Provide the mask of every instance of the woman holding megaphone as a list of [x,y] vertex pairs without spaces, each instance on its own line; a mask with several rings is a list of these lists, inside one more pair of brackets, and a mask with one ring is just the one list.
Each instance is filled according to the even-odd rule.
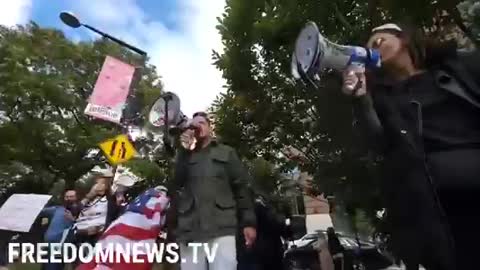
[[354,67],[345,70],[343,92],[354,97],[354,109],[359,125],[373,149],[378,150],[384,157],[383,169],[384,173],[383,191],[387,207],[387,217],[390,225],[393,250],[412,269],[417,269],[420,264],[429,269],[477,269],[476,250],[470,243],[479,243],[480,220],[476,202],[480,195],[480,58],[479,52],[461,52],[453,45],[439,45],[435,48],[426,46],[417,30],[393,24],[386,24],[373,30],[367,46],[379,51],[382,59],[382,69],[370,72]]

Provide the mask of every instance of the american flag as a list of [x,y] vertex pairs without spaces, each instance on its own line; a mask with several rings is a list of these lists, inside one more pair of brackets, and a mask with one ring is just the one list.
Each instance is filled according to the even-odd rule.
[[[133,246],[134,243],[150,245],[152,247],[165,224],[166,218],[166,213],[170,203],[170,199],[166,194],[165,190],[158,187],[149,189],[140,195],[126,207],[125,212],[109,226],[102,235],[98,242],[104,251],[109,244],[126,246]],[[90,270],[94,269],[117,270],[148,270],[152,268],[152,263],[147,261],[147,255],[143,252],[146,250],[140,250],[141,255],[136,257],[144,260],[144,263],[134,263],[132,258],[128,261],[124,260],[122,256],[119,256],[120,262],[116,263],[118,250],[113,251],[113,263],[109,263],[110,258],[97,260],[98,258],[94,256],[92,261],[85,263],[79,265],[75,270]]]

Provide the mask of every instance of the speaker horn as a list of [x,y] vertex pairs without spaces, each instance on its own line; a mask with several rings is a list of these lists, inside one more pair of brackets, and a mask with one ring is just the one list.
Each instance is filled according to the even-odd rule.
[[344,71],[348,66],[355,65],[362,67],[375,68],[381,67],[381,61],[380,54],[375,50],[357,46],[339,45],[332,42],[325,38],[320,32],[317,26],[314,22],[308,22],[302,30],[297,38],[294,51],[292,56],[291,69],[292,76],[297,79],[307,82],[312,82],[318,78],[319,73],[326,69],[331,69],[339,71]]
[[[180,100],[176,94],[169,92],[167,92],[158,99],[156,101],[153,105],[149,113],[149,118],[148,116],[149,123],[154,129],[158,129],[162,132],[166,125],[169,129],[181,127],[185,123],[189,120],[181,111],[180,108]],[[166,110],[168,107],[168,120]]]

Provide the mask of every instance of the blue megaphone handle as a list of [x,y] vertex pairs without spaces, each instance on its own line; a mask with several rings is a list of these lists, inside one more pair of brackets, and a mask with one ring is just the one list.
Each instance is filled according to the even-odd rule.
[[380,68],[381,66],[381,60],[380,53],[376,50],[363,48],[361,47],[356,47],[352,52],[351,57],[350,55],[349,65],[360,65],[364,66],[368,68]]

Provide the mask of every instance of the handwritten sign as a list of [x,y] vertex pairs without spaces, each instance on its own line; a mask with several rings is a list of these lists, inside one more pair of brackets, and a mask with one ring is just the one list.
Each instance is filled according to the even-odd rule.
[[310,215],[306,215],[306,223],[307,233],[314,233],[318,230],[324,230],[326,231],[329,227],[333,227],[332,219],[331,218],[329,214],[312,214]]
[[39,215],[41,211],[48,202],[52,196],[50,195],[28,194],[13,194],[2,206],[0,209],[0,229],[3,230],[21,232],[29,232],[38,215]]

